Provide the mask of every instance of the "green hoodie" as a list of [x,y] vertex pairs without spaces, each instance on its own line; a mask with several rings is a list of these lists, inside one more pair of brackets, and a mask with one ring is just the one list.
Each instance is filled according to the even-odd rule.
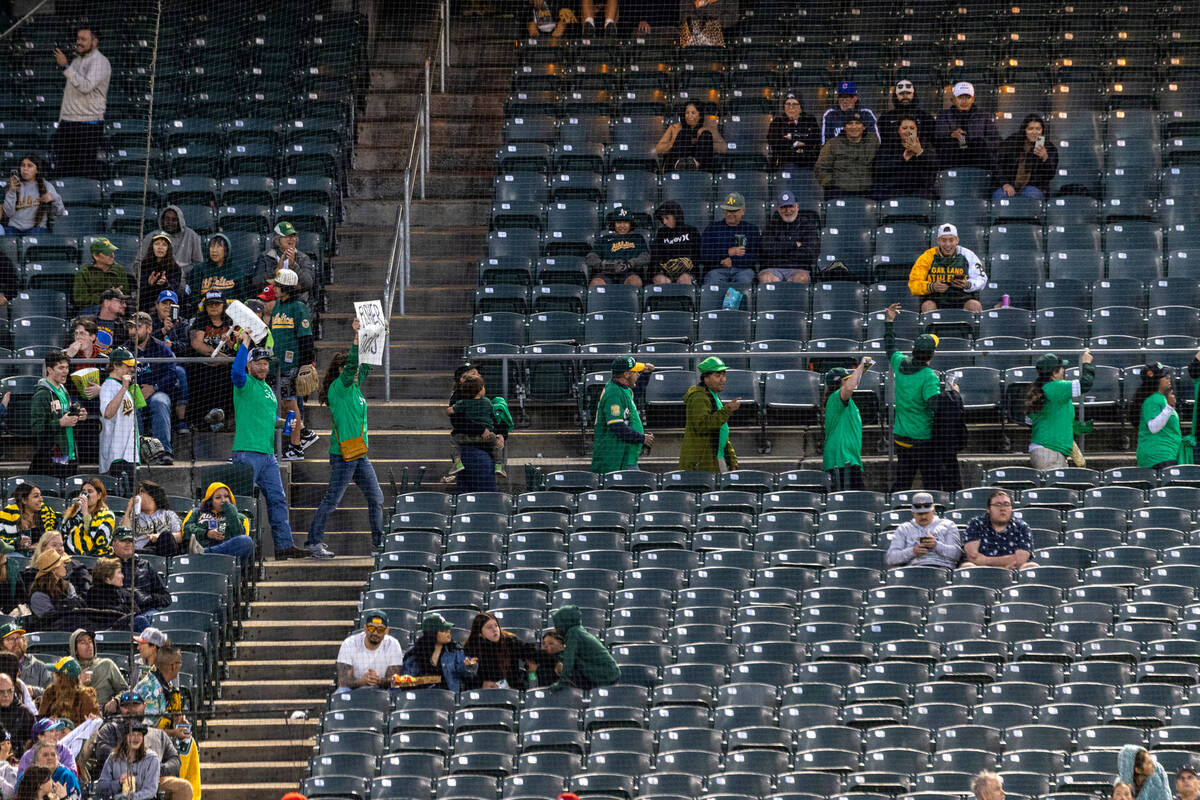
[[582,615],[575,605],[566,605],[552,612],[551,618],[558,633],[565,637],[565,646],[562,655],[562,671],[560,680],[550,687],[551,691],[557,691],[585,681],[593,686],[605,686],[615,684],[620,679],[620,669],[605,645],[582,627]]
[[39,440],[39,450],[53,456],[56,448],[58,455],[70,460],[75,460],[74,428],[60,426],[57,421],[69,411],[70,402],[64,386],[55,386],[44,377],[37,384],[30,405],[30,429]]

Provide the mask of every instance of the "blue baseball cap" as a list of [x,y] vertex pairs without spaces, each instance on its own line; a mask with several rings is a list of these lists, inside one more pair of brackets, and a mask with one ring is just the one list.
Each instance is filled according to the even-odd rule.
[[784,191],[779,194],[777,202],[777,206],[782,207],[796,205],[797,201],[793,193],[789,191]]
[[178,303],[179,299],[177,293],[171,290],[164,290],[157,296],[157,302],[169,301]]
[[855,81],[843,81],[838,84],[836,91],[836,95],[857,95],[858,93],[857,87]]

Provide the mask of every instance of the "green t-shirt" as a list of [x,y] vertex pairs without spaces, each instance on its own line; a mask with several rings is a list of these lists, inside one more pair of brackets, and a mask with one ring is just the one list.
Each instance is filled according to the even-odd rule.
[[311,321],[307,305],[299,301],[278,302],[273,312],[270,329],[275,341],[274,360],[281,372],[285,374],[300,366],[299,357],[299,339],[312,336]]
[[1148,422],[1158,416],[1167,406],[1165,394],[1156,392],[1143,401],[1140,411],[1137,444],[1137,467],[1152,467],[1163,462],[1177,460],[1182,437],[1178,414],[1172,414],[1164,427],[1156,433],[1149,431]]
[[606,385],[598,403],[594,431],[593,452],[591,471],[600,474],[636,467],[643,444],[623,442],[612,433],[609,426],[622,422],[627,423],[633,431],[644,432],[642,421],[636,407],[632,390],[610,380]]
[[233,450],[271,454],[275,452],[274,441],[278,405],[275,393],[267,383],[247,374],[246,383],[241,387],[234,385],[233,393],[236,423]]
[[940,384],[936,373],[929,366],[907,375],[899,369],[906,357],[902,352],[896,352],[891,355],[890,361],[895,390],[895,413],[894,436],[915,440],[929,440],[932,435],[933,410],[928,406],[928,400],[940,394]]
[[836,469],[846,466],[857,466],[862,469],[862,421],[860,412],[852,398],[843,403],[839,391],[834,391],[826,401],[824,422],[825,432],[825,441],[823,455],[823,469],[828,470]]
[[1039,411],[1032,415],[1032,431],[1031,442],[1067,456],[1071,456],[1073,443],[1075,410],[1072,402],[1073,396],[1073,381],[1057,380],[1046,383],[1043,388],[1046,399]]
[[369,446],[367,423],[367,404],[362,394],[360,386],[371,371],[371,365],[358,364],[358,345],[353,345],[350,349],[345,363],[338,379],[331,383],[328,394],[328,403],[337,434],[330,437],[329,454],[341,456],[339,439],[344,440],[362,435],[365,443]]

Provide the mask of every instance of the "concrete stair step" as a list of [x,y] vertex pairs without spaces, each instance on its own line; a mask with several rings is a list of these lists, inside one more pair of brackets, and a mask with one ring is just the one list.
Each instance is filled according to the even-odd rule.
[[[449,172],[439,171],[431,174],[433,181],[427,175],[426,198],[431,200],[444,199],[472,199],[490,202],[492,191],[492,176],[480,171]],[[350,174],[348,181],[348,191],[350,196],[361,199],[378,198],[397,200],[403,196],[403,172],[357,169]]]
[[273,700],[278,704],[296,699],[317,698],[325,698],[332,687],[333,675],[326,679],[312,678],[305,680],[296,679],[280,680],[227,680],[222,682],[222,698],[230,700]]
[[[269,762],[281,760],[294,761],[306,760],[311,755],[314,741],[306,737],[298,740],[261,738],[243,741],[206,741],[203,746],[203,759],[217,764],[231,762],[235,763],[234,759],[258,760],[265,768]],[[264,769],[264,778],[274,777]]]
[[[264,577],[259,586],[273,589],[279,588],[281,584],[305,584],[306,589],[318,586],[324,586],[339,589],[350,583],[364,580],[372,565],[369,560],[357,559],[345,559],[334,561],[322,562],[308,559],[273,562],[266,563]],[[266,600],[283,599],[263,596],[260,591],[260,599]],[[337,599],[335,598],[309,598],[313,599]]]
[[306,718],[294,721],[281,717],[277,719],[266,719],[246,718],[213,720],[207,724],[207,738],[203,747],[207,758],[209,745],[214,742],[242,742],[263,739],[294,741],[311,741],[317,734],[322,723],[319,718]]
[[[324,581],[317,583],[303,583],[305,600],[336,600],[345,598],[361,587],[363,581],[370,570],[369,565],[356,580]],[[262,601],[295,601],[297,582],[283,582],[272,584],[260,583],[258,589],[258,599]],[[342,563],[350,559],[337,559],[319,562],[313,559],[302,559],[303,563],[319,565],[322,569],[339,569]],[[302,535],[297,541],[303,541]]]
[[318,719],[326,705],[326,696],[315,696],[309,697],[300,697],[285,701],[259,698],[239,699],[220,698],[214,701],[215,716],[220,719],[265,720],[279,720],[290,717],[295,711],[304,711],[308,719]]
[[[295,791],[307,762],[298,762],[299,776],[296,781],[263,781],[257,780],[251,783],[214,783],[206,778],[203,779],[203,796],[209,800],[276,800],[290,791]],[[273,764],[273,768],[279,765]]]
[[[406,288],[406,312],[412,314],[438,314],[442,313],[473,314],[475,284],[461,284],[438,287],[412,286]],[[342,332],[352,334],[350,324],[354,316],[353,302],[361,293],[361,288],[345,286],[343,291],[327,293],[329,301],[329,310],[322,314],[322,322],[343,321],[346,326]],[[399,316],[398,298],[393,307],[393,316]],[[325,327],[326,338],[330,338],[330,329]],[[340,338],[353,339],[349,336]]]
[[[302,603],[282,601],[257,601],[252,604],[252,619],[260,621],[273,621],[297,625],[303,628],[309,621],[340,620],[353,614],[357,606],[357,597],[335,600],[319,600],[307,599]],[[342,536],[347,535],[339,532],[326,534]]]
[[313,659],[323,659],[328,663],[333,663],[342,640],[296,640],[294,641],[260,641],[256,642],[242,641],[238,643],[237,652],[238,659],[257,660],[272,660],[279,661]]
[[[202,771],[203,797],[214,797],[210,784],[217,786],[245,786],[259,785],[259,797],[268,798],[267,790],[273,793],[272,800],[276,800],[288,791],[295,791],[307,769],[307,758],[300,760],[234,761],[222,763],[205,761],[202,757]],[[242,794],[230,793],[223,796],[232,800],[249,796],[243,792]]]
[[333,662],[318,659],[278,661],[273,660],[253,661],[239,659],[229,662],[229,681],[242,682],[252,682],[275,679],[289,679],[295,681],[302,681],[326,674],[331,681],[335,679],[336,673]]

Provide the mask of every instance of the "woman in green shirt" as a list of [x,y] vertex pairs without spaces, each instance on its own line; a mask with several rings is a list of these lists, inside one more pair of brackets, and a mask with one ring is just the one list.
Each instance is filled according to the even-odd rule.
[[367,456],[367,405],[360,388],[372,368],[358,363],[359,323],[356,318],[352,323],[355,333],[353,344],[348,353],[337,353],[331,361],[322,382],[319,397],[329,408],[332,420],[332,433],[329,450],[330,470],[329,486],[311,522],[306,543],[314,558],[327,559],[334,555],[322,542],[325,525],[329,516],[338,506],[351,480],[359,486],[367,503],[373,546],[381,547],[383,539],[383,495],[375,472]]
[[1026,397],[1026,413],[1032,426],[1030,450],[1031,467],[1040,470],[1062,469],[1068,466],[1067,459],[1072,453],[1074,442],[1074,424],[1075,414],[1073,399],[1091,388],[1095,373],[1090,350],[1084,350],[1081,360],[1079,380],[1069,381],[1063,379],[1066,361],[1051,353],[1043,354],[1036,362],[1037,376]]
[[1176,398],[1172,384],[1170,367],[1156,362],[1144,366],[1142,373],[1142,381],[1130,403],[1130,415],[1138,430],[1136,457],[1138,467],[1150,467],[1159,468],[1176,464],[1182,439],[1179,417],[1176,408]]
[[823,467],[829,477],[831,490],[838,491],[866,489],[861,455],[862,447],[862,421],[860,412],[853,399],[853,394],[863,374],[874,363],[870,357],[865,357],[853,371],[840,367],[830,370],[825,376],[827,391],[824,404],[824,419],[825,439],[823,451]]

